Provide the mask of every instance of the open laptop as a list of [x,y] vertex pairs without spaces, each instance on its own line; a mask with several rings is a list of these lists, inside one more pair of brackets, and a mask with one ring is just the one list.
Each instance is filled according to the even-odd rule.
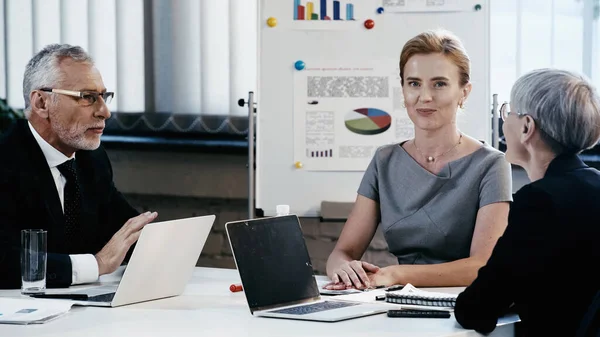
[[111,286],[103,286],[78,291],[46,294],[38,297],[69,299],[76,305],[112,307],[169,297],[181,295],[192,276],[196,264],[215,220],[215,215],[201,216],[147,224],[143,229],[122,277],[117,287]]
[[303,237],[299,220],[296,215],[282,216],[230,222],[226,223],[226,230],[250,311],[254,315],[268,317],[330,322],[343,320],[386,312],[389,307],[383,305],[335,300],[324,300],[320,296],[311,261]]

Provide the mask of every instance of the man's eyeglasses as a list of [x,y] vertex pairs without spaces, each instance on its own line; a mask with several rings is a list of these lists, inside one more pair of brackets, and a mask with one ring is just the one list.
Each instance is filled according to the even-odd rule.
[[102,93],[94,91],[75,91],[60,89],[42,88],[38,90],[55,93],[79,98],[78,100],[82,106],[88,106],[92,105],[97,102],[101,96],[106,104],[109,104],[114,96],[114,92],[104,92]]
[[524,113],[514,112],[510,110],[510,105],[508,102],[504,102],[501,106],[499,111],[500,113],[500,115],[503,121],[507,121],[506,120],[510,114],[514,113],[518,116],[520,117],[525,115]]

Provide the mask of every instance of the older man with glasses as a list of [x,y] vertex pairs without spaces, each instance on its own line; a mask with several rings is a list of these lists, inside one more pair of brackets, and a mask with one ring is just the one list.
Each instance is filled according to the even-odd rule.
[[26,120],[18,120],[0,139],[0,234],[0,288],[20,288],[20,233],[21,229],[40,228],[48,231],[47,283],[49,287],[66,287],[70,285],[96,281],[99,276],[115,271],[126,258],[144,226],[156,218],[156,212],[140,214],[128,203],[114,185],[111,164],[100,143],[106,120],[112,116],[107,106],[114,94],[105,88],[102,78],[92,59],[80,46],[52,44],[39,51],[26,65],[23,84]]

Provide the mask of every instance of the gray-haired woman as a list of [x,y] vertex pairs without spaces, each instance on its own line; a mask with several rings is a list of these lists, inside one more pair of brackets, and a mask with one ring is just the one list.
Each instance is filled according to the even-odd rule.
[[524,168],[531,181],[514,195],[506,231],[498,241],[487,264],[479,270],[478,277],[457,299],[455,318],[464,327],[486,333],[494,330],[498,318],[512,307],[521,317],[521,326],[526,336],[574,336],[582,319],[594,296],[600,289],[600,277],[596,275],[600,256],[600,172],[584,164],[578,156],[581,151],[595,145],[600,137],[600,97],[592,84],[582,76],[568,71],[552,69],[541,69],[530,72],[518,79],[512,89],[510,105],[506,103],[501,109],[507,146],[506,159]]

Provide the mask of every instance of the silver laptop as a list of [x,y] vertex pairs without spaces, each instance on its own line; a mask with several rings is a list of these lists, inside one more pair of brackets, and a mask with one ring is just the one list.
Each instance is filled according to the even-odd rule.
[[73,301],[75,305],[112,307],[181,295],[192,276],[196,264],[215,220],[215,215],[209,215],[161,222],[151,223],[144,227],[120,282],[117,287],[111,286],[106,286],[65,293],[49,294],[44,298],[61,298]]
[[226,230],[251,314],[257,316],[331,322],[366,316],[385,312],[389,309],[386,305],[343,301],[332,299],[323,300],[320,296],[311,261],[306,247],[298,217],[294,215],[245,220],[226,223]]

